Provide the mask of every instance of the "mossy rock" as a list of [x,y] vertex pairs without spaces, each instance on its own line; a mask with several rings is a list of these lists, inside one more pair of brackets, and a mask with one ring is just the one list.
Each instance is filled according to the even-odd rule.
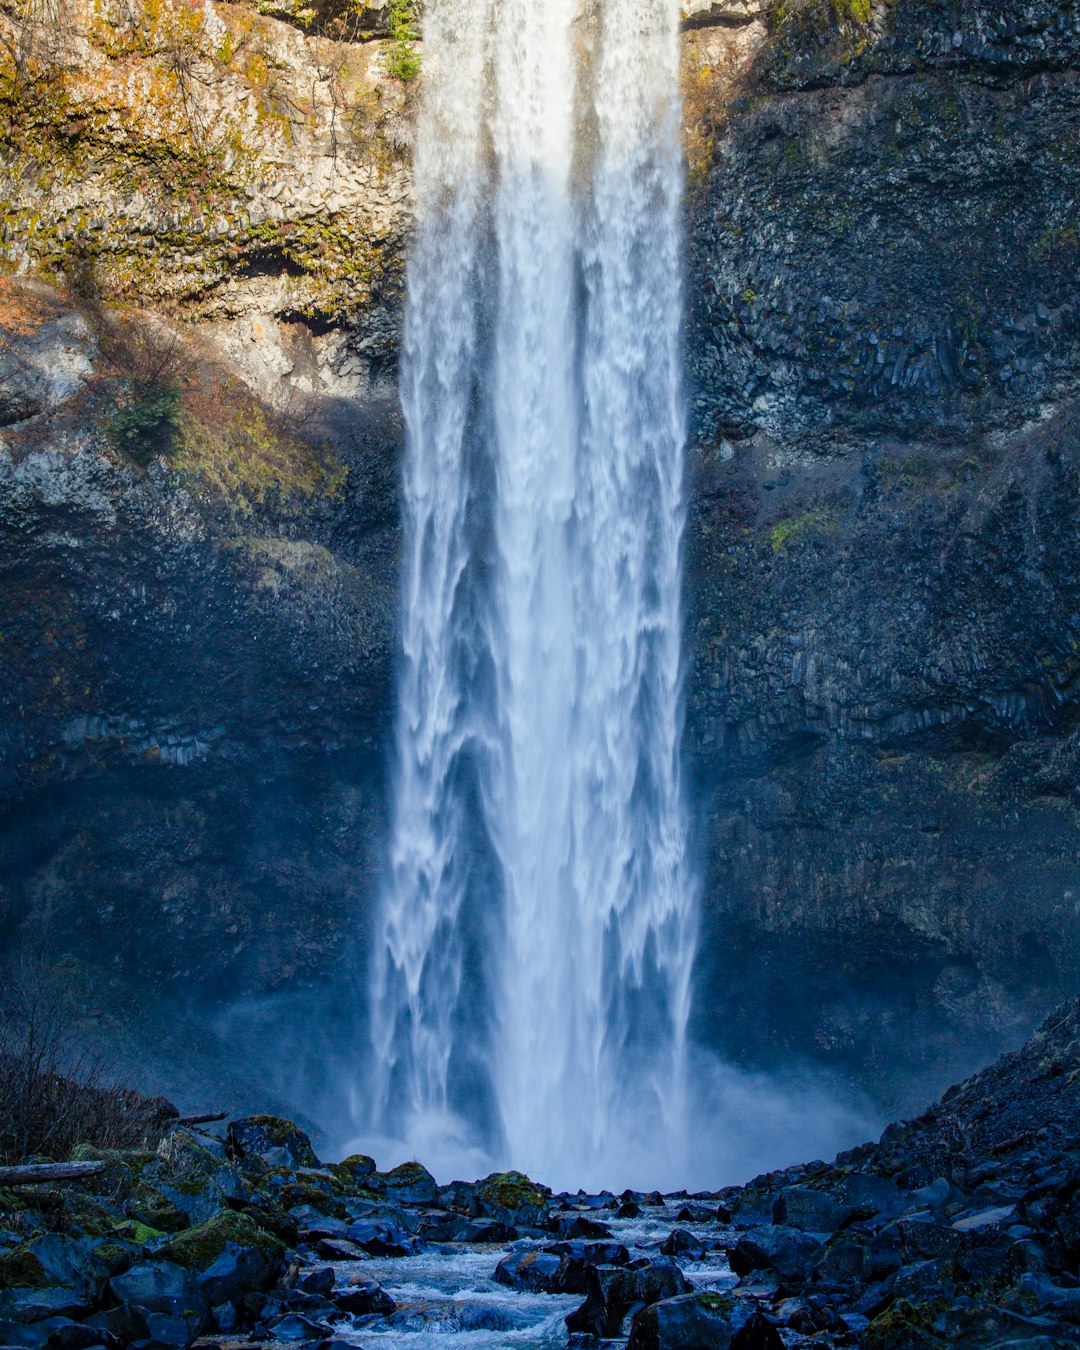
[[256,1157],[273,1166],[283,1166],[296,1168],[318,1168],[320,1164],[307,1135],[288,1119],[266,1115],[256,1115],[229,1123],[227,1134],[227,1147],[232,1157],[244,1161]]
[[133,1265],[140,1255],[140,1245],[132,1243],[107,1241],[100,1244],[94,1249],[97,1256],[104,1262],[110,1278],[123,1273]]
[[385,1195],[403,1202],[422,1205],[435,1203],[438,1198],[438,1185],[431,1173],[419,1162],[412,1161],[401,1164],[387,1173],[373,1173],[368,1179],[369,1185],[383,1191]]
[[948,1345],[946,1339],[935,1330],[930,1309],[903,1299],[896,1302],[872,1321],[864,1334],[863,1344],[866,1350],[938,1350]]
[[291,1183],[281,1188],[281,1202],[285,1209],[292,1209],[298,1206],[309,1205],[324,1214],[339,1218],[345,1218],[345,1206],[339,1198],[318,1186],[304,1183]]
[[285,1250],[284,1244],[268,1232],[246,1213],[225,1211],[213,1218],[185,1231],[162,1245],[155,1252],[155,1259],[172,1261],[195,1273],[205,1271],[219,1258],[230,1241],[241,1247],[249,1247],[280,1260]]
[[161,1246],[155,1253],[155,1259],[173,1262],[191,1272],[211,1305],[235,1301],[250,1293],[269,1287],[280,1272],[286,1246],[244,1213],[225,1211]]
[[33,1288],[41,1288],[49,1283],[49,1278],[42,1264],[30,1249],[24,1244],[0,1255],[0,1289],[28,1287]]
[[377,1169],[374,1159],[367,1155],[353,1154],[333,1165],[332,1169],[346,1185],[359,1185],[365,1182]]
[[89,1194],[106,1195],[123,1200],[130,1196],[139,1184],[143,1170],[156,1156],[153,1152],[141,1150],[101,1149],[85,1143],[77,1146],[72,1154],[72,1161],[90,1161],[103,1162],[106,1166],[104,1172],[88,1178],[80,1184]]
[[477,1183],[472,1193],[472,1209],[478,1216],[491,1217],[509,1223],[540,1223],[549,1213],[548,1192],[520,1172],[510,1171],[491,1175]]
[[190,1222],[187,1214],[173,1200],[151,1185],[145,1184],[139,1186],[125,1206],[125,1211],[129,1217],[153,1229],[163,1232],[178,1232],[188,1227]]

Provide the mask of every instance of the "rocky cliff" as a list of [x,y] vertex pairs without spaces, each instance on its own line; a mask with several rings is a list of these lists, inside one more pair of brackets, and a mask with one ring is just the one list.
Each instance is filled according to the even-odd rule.
[[[1077,685],[1077,51],[1080,22],[1069,3],[950,0],[696,0],[684,7],[688,239],[687,371],[694,415],[688,543],[688,741],[705,881],[699,1036],[747,1064],[810,1059],[900,1107],[922,1100],[958,1066],[1023,1033],[1074,983],[1080,947]],[[382,10],[145,0],[137,6],[37,0],[0,6],[3,191],[0,376],[3,641],[0,645],[0,934],[68,952],[106,1007],[151,983],[173,995],[141,1028],[173,1059],[207,1055],[206,1025],[232,1038],[240,998],[252,1041],[313,1009],[342,1032],[377,873],[396,610],[396,467],[401,437],[393,390],[409,197],[413,46]]]

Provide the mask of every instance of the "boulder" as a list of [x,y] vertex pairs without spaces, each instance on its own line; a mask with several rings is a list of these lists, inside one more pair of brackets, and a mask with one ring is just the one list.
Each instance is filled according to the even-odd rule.
[[266,1325],[268,1331],[274,1339],[293,1342],[298,1341],[320,1341],[331,1334],[330,1326],[294,1312],[288,1312],[271,1319]]
[[[398,1257],[409,1255],[420,1249],[422,1244],[405,1230],[390,1224],[369,1220],[360,1220],[349,1227],[347,1231],[348,1242],[356,1245],[369,1256]],[[320,1244],[321,1251],[324,1244]]]
[[565,1239],[601,1239],[614,1237],[611,1231],[605,1224],[579,1213],[571,1211],[557,1213],[550,1216],[544,1226]]
[[439,1188],[432,1174],[416,1161],[404,1163],[385,1174],[373,1174],[369,1179],[369,1184],[384,1191],[387,1196],[404,1204],[417,1205],[434,1205],[439,1199]]
[[585,1302],[565,1319],[568,1331],[610,1338],[620,1337],[625,1319],[632,1310],[691,1292],[691,1287],[673,1260],[662,1256],[652,1261],[633,1264],[628,1267],[586,1267]]
[[785,1280],[800,1279],[804,1277],[807,1264],[822,1244],[817,1239],[796,1229],[778,1225],[764,1225],[754,1229],[728,1251],[728,1258],[732,1271],[741,1277],[757,1270],[774,1270]]
[[[371,1254],[365,1248],[354,1242],[341,1239],[321,1239],[316,1245],[316,1250],[320,1258],[331,1261],[359,1261],[369,1259]],[[392,1254],[399,1255],[404,1253],[397,1252]]]
[[209,1220],[178,1235],[156,1250],[159,1259],[175,1262],[193,1274],[199,1287],[211,1305],[238,1300],[246,1293],[269,1288],[280,1272],[285,1249],[281,1242],[258,1225],[246,1214],[226,1210]]
[[50,1232],[31,1239],[0,1256],[0,1286],[22,1286],[39,1288],[60,1286],[93,1300],[101,1293],[109,1274],[106,1262],[94,1251],[92,1242]]
[[837,1231],[850,1221],[853,1215],[853,1207],[841,1203],[825,1193],[804,1187],[788,1187],[780,1192],[773,1205],[773,1222],[805,1232],[830,1234]]
[[673,1256],[681,1254],[702,1254],[705,1250],[705,1244],[693,1234],[684,1229],[675,1229],[664,1240],[660,1247],[661,1254],[667,1256]]
[[640,1310],[633,1318],[626,1350],[728,1350],[735,1335],[746,1321],[750,1311],[743,1301],[716,1294],[689,1294],[660,1301]]
[[544,1224],[549,1216],[549,1193],[519,1171],[491,1174],[474,1185],[471,1198],[471,1212],[474,1217],[489,1217],[515,1227],[535,1227]]
[[171,1232],[187,1225],[177,1223],[172,1215],[178,1210],[185,1215],[189,1224],[197,1224],[211,1218],[229,1203],[247,1203],[251,1197],[250,1191],[237,1169],[228,1162],[220,1145],[215,1141],[183,1129],[174,1129],[160,1141],[155,1159],[141,1170],[138,1198],[133,1197],[133,1204],[139,1204],[138,1212],[129,1205],[129,1213],[136,1214],[146,1222]]
[[272,1167],[282,1167],[294,1170],[301,1168],[318,1168],[319,1162],[307,1135],[288,1119],[267,1115],[255,1115],[229,1123],[226,1147],[231,1157],[241,1162],[250,1162],[257,1159]]
[[63,1287],[33,1288],[18,1287],[0,1290],[0,1320],[21,1324],[38,1322],[51,1317],[78,1318],[91,1311],[91,1301],[87,1296]]
[[482,1243],[503,1244],[517,1240],[518,1234],[516,1229],[498,1220],[481,1218],[470,1221],[460,1233],[457,1240],[464,1243],[478,1244]]
[[354,1316],[361,1316],[392,1313],[398,1305],[377,1282],[365,1281],[351,1286],[346,1290],[333,1293],[333,1301],[339,1309]]
[[332,1169],[341,1180],[348,1186],[362,1187],[377,1170],[374,1159],[367,1155],[354,1154],[333,1165]]
[[298,1278],[296,1284],[297,1288],[307,1293],[319,1295],[326,1297],[330,1296],[335,1288],[336,1280],[335,1272],[329,1266],[303,1272]]
[[209,1306],[193,1275],[181,1265],[167,1261],[152,1261],[134,1267],[109,1281],[110,1291],[119,1302],[128,1303],[139,1310],[146,1321],[150,1340],[169,1347],[189,1346],[199,1335],[208,1321]]

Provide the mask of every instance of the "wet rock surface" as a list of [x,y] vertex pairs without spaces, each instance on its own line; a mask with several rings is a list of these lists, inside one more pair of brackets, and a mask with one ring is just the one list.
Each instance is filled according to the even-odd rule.
[[[879,1141],[708,1194],[555,1194],[515,1172],[439,1188],[434,1198],[402,1199],[402,1185],[425,1186],[419,1163],[383,1174],[352,1161],[325,1167],[294,1122],[264,1115],[230,1123],[225,1141],[180,1126],[169,1130],[155,1152],[105,1152],[103,1175],[58,1188],[0,1192],[0,1344],[57,1350],[268,1345],[424,1347],[435,1337],[466,1336],[469,1344],[592,1347],[620,1343],[633,1350],[805,1350],[815,1347],[915,1350],[1024,1344],[1063,1350],[1080,1342],[1080,999],[1059,1008],[1025,1047],[957,1086],[920,1117],[888,1127]],[[205,1154],[242,1184],[231,1196],[217,1189],[217,1211],[168,1235],[135,1217],[140,1186],[175,1191],[190,1183],[192,1154]],[[494,1203],[517,1221],[515,1231],[482,1243],[433,1237],[437,1224]],[[560,1239],[567,1217],[603,1216],[614,1237],[597,1241]],[[320,1235],[342,1226],[356,1237],[397,1235],[376,1248],[358,1241],[322,1260]],[[632,1201],[637,1215],[617,1216]]]

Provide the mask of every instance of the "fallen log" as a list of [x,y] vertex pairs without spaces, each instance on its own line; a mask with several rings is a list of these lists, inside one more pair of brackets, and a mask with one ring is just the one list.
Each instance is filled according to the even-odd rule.
[[230,1113],[229,1111],[196,1114],[179,1117],[172,1123],[177,1126],[191,1126],[216,1122],[227,1119]]
[[99,1161],[29,1164],[0,1167],[0,1185],[27,1185],[70,1180],[78,1180],[101,1173],[105,1170],[106,1163]]

